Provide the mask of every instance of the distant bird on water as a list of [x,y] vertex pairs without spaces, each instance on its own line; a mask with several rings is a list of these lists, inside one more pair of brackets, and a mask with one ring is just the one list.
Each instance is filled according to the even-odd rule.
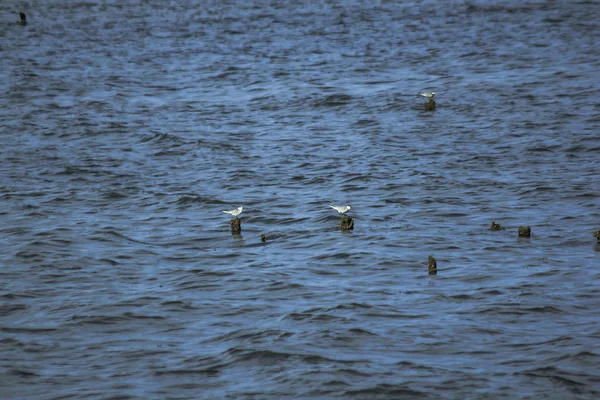
[[15,22],[19,25],[23,25],[21,26],[27,25],[27,22],[25,13],[21,12],[20,13],[20,21]]
[[337,206],[329,205],[329,207],[330,207],[338,212],[338,213],[343,214],[350,210],[351,208],[351,206],[350,205],[344,206]]
[[435,96],[435,92],[420,92],[422,93],[418,93],[422,96],[428,98],[433,98]]
[[227,211],[223,211],[221,212],[229,214],[231,215],[235,217],[236,217],[242,213],[243,207],[241,206],[233,210]]

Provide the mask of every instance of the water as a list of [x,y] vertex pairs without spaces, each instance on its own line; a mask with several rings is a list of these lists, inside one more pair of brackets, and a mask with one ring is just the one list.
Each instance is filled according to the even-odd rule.
[[[600,9],[591,1],[472,1],[334,2],[230,1],[198,2],[105,2],[52,0],[2,3],[0,146],[0,393],[1,399],[296,398],[527,398],[590,399],[600,397],[600,271],[600,249],[591,233],[600,227],[599,131]],[[353,233],[336,230],[340,217],[328,204],[352,205]],[[228,210],[244,205],[241,236],[230,234]],[[436,91],[437,110],[426,113],[419,92]],[[428,255],[438,260],[438,276],[427,275]],[[532,238],[517,238],[517,226],[532,226]],[[29,26],[17,26],[19,10],[27,13]],[[489,232],[492,220],[502,224],[506,231]]]

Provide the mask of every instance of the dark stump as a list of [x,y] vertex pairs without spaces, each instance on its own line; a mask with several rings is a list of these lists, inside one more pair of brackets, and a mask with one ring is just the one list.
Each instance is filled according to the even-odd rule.
[[492,231],[496,231],[505,230],[505,228],[499,224],[495,223],[495,221],[493,221],[489,229]]
[[424,104],[426,112],[427,111],[434,111],[436,108],[436,104],[433,98],[429,98]]
[[345,215],[343,215],[341,219],[341,223],[339,227],[339,229],[344,230],[353,230],[354,226],[354,222],[352,217]]
[[231,225],[231,229],[232,233],[241,233],[241,219],[237,217],[236,217],[232,219],[231,219],[230,223]]
[[437,263],[434,257],[430,255],[428,258],[428,271],[429,275],[436,275],[437,273]]
[[593,236],[597,238],[597,242],[600,243],[600,229],[598,230],[596,230],[593,234]]
[[261,242],[266,242],[266,236],[265,234],[261,234]]
[[521,237],[530,237],[531,233],[531,228],[528,226],[520,226],[518,229],[518,236]]

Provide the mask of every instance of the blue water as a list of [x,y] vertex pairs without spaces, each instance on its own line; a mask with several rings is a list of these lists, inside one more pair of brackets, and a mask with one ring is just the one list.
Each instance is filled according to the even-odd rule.
[[[239,1],[168,2],[8,1],[0,3],[0,90],[0,399],[265,399],[298,398],[418,399],[591,399],[600,397],[600,247],[591,233],[600,228],[600,48],[600,6],[592,1],[473,1],[325,2]],[[327,205],[352,205],[353,231],[337,230],[341,217]],[[232,234],[225,211],[243,205],[241,234]],[[435,91],[436,111],[426,111],[421,91]],[[428,255],[437,259],[438,275],[427,275]],[[531,238],[517,238],[518,226],[531,226]],[[28,26],[16,25],[19,10],[27,14]],[[492,220],[507,230],[489,231]]]

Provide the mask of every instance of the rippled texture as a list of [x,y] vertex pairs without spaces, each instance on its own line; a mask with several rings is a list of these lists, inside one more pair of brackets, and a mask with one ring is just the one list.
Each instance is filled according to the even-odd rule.
[[[591,399],[600,397],[600,249],[591,233],[600,227],[600,93],[599,6],[594,1],[438,1],[366,2],[204,1],[200,2],[40,1],[8,1],[1,5],[0,190],[0,397],[9,399],[288,398],[426,399],[431,398],[534,398]],[[355,231],[337,231],[339,217],[327,204],[351,204]],[[242,235],[230,235],[228,210],[243,204]],[[425,112],[419,91],[436,91],[437,111]],[[429,254],[438,260],[438,276],[426,274]],[[517,239],[519,225],[532,227],[532,238]],[[28,26],[15,25],[20,10],[28,13]],[[489,232],[492,220],[502,224],[506,231]]]

